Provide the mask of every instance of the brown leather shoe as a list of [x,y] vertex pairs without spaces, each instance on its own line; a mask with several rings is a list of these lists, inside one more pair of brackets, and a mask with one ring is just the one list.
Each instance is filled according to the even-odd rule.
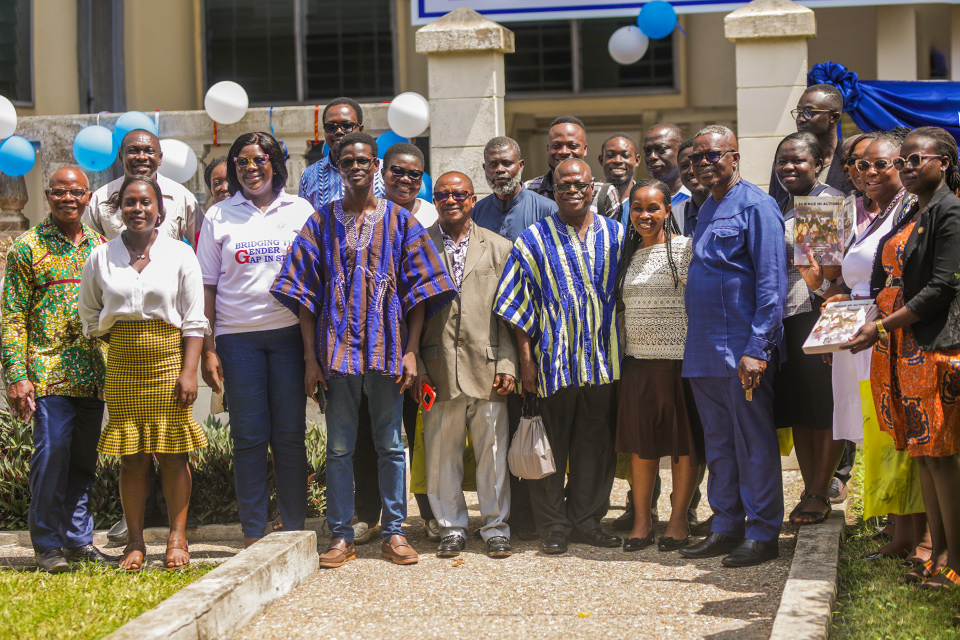
[[401,535],[394,535],[382,543],[381,550],[381,557],[389,559],[396,564],[404,565],[417,563],[419,559],[419,555],[407,542],[405,537]]
[[319,563],[319,567],[333,568],[340,567],[348,561],[356,559],[356,550],[355,546],[352,542],[348,543],[343,538],[334,538],[330,543],[326,551],[320,554]]

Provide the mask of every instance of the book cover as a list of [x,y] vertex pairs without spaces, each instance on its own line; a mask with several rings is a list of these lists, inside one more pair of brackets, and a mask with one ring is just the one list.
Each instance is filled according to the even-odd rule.
[[846,344],[865,323],[875,320],[879,312],[874,300],[854,300],[830,303],[823,306],[820,317],[802,347],[804,352],[808,354],[814,354],[838,351],[842,345]]
[[843,241],[846,232],[844,218],[844,202],[842,196],[796,196],[794,200],[795,209],[794,236],[794,265],[808,265],[807,252],[811,250],[820,266],[836,266],[841,264],[844,246]]

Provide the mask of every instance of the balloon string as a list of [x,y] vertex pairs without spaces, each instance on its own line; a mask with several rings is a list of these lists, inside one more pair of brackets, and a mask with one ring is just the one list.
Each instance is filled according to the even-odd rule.
[[106,111],[102,111],[100,112],[99,113],[98,111],[96,124],[99,126],[100,122],[100,118],[101,114],[108,113],[110,112]]
[[319,143],[319,105],[315,105],[314,110],[314,143],[315,145]]
[[218,142],[217,133],[217,125],[216,121],[214,121],[213,126],[213,144],[216,148],[220,146]]
[[156,109],[155,112],[154,119],[155,127],[157,131],[157,135],[159,135],[159,121],[160,111],[162,110]]
[[687,35],[685,31],[682,26],[678,24],[679,25],[677,25],[683,35],[686,37]]
[[271,136],[276,137],[275,135],[273,121],[273,112],[274,108],[272,105],[269,110],[269,123]]

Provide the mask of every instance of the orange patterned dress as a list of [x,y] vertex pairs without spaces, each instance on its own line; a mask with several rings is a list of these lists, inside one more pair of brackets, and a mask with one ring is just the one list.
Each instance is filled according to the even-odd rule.
[[[871,362],[871,385],[880,427],[892,435],[897,450],[907,450],[911,457],[927,456],[942,457],[960,453],[960,349],[929,352],[920,348],[910,327],[888,333],[890,338],[875,343]],[[904,247],[915,225],[915,221],[907,225],[885,243],[882,250],[882,264],[888,276],[902,277],[902,264]],[[882,318],[903,307],[902,289],[898,287],[886,287],[876,297]]]

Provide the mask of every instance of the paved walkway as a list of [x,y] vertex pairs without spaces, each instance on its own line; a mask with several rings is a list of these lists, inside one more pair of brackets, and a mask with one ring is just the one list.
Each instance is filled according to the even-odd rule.
[[[565,556],[540,555],[537,542],[514,542],[514,556],[496,561],[485,556],[481,540],[471,536],[461,564],[435,557],[436,544],[426,540],[414,500],[410,499],[406,533],[412,545],[422,554],[419,564],[400,568],[380,558],[378,543],[358,547],[358,559],[338,569],[321,570],[235,635],[233,640],[369,638],[525,638],[702,638],[747,640],[768,639],[795,547],[795,527],[784,527],[779,560],[754,568],[726,569],[717,558],[689,562],[675,553],[661,553],[654,547],[630,555],[618,549],[600,549],[573,543]],[[784,471],[787,511],[793,507],[802,487],[798,471]],[[659,513],[669,513],[669,471],[663,469],[664,488]],[[476,494],[467,494],[472,530],[478,528]],[[623,505],[628,483],[617,480],[612,504]],[[705,499],[699,515],[708,516]],[[610,520],[622,512],[612,509]]]

